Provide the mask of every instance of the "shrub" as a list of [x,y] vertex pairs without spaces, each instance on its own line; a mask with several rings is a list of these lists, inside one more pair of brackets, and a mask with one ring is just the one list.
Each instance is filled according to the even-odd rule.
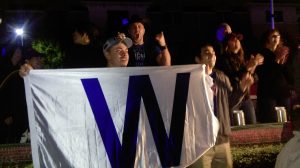
[[233,163],[233,167],[236,168],[273,168],[275,165],[276,159],[278,154],[282,148],[284,144],[262,144],[264,145],[259,144],[261,145],[242,146],[232,147]]
[[53,40],[46,40],[41,39],[33,41],[32,46],[33,49],[40,53],[44,56],[44,60],[43,58],[45,68],[58,68],[62,67],[62,63],[65,56],[65,54],[61,48],[58,42],[57,42]]
[[[233,167],[236,168],[274,168],[274,167],[276,160],[277,154],[279,153],[283,146],[283,144],[267,144],[261,145],[262,144],[259,145],[235,146],[230,149],[232,149],[233,161]],[[7,156],[4,158],[0,158],[0,167],[19,167],[32,168],[33,164],[31,160],[20,161],[12,159],[9,159],[11,158]],[[14,145],[3,145],[3,147],[14,147]]]

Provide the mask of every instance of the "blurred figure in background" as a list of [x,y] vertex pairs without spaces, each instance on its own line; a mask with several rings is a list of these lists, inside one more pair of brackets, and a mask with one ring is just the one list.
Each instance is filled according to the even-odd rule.
[[[22,78],[19,74],[19,70],[15,70],[9,74],[5,81],[2,83],[0,91],[1,107],[2,108],[1,113],[1,143],[19,143],[24,132],[28,132],[29,128],[27,109],[26,101],[25,96],[24,82]],[[29,65],[33,68],[38,69],[42,68],[43,66],[42,56],[31,48],[25,50],[24,55],[25,63]]]
[[74,26],[71,32],[72,32],[72,42],[66,51],[66,56],[63,64],[64,68],[79,68],[100,67],[105,66],[100,44],[97,38],[100,38],[96,35],[100,33],[93,27],[88,23],[81,23],[76,26]]
[[289,51],[287,47],[280,46],[281,40],[281,36],[279,31],[275,29],[270,29],[265,32],[262,36],[262,49],[258,52],[264,56],[264,64],[256,68],[256,72],[258,76],[257,93],[257,116],[259,121],[264,123],[269,122],[277,122],[277,118],[275,108],[277,106],[282,106],[286,108],[287,112],[289,112],[291,108],[290,100],[294,92],[293,81],[293,76],[290,72],[286,70],[285,62],[286,62]]
[[223,49],[222,51],[223,45],[223,41],[226,35],[231,34],[232,32],[231,26],[227,23],[223,22],[224,23],[221,23],[218,27],[216,31],[216,40],[214,46],[216,53],[217,56],[221,56],[223,53]]
[[0,84],[1,84],[5,77],[10,73],[15,70],[19,69],[20,65],[22,64],[23,56],[23,51],[22,47],[17,46],[12,48],[11,48],[6,57],[2,58],[1,57],[0,64]]

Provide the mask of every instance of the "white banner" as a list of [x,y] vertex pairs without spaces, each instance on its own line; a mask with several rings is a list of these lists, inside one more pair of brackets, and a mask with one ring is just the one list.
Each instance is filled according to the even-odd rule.
[[111,167],[115,168],[124,167],[186,167],[192,163],[214,144],[218,128],[218,123],[212,112],[208,97],[211,92],[205,78],[204,66],[198,65],[182,65],[184,66],[160,67],[144,67],[110,68],[80,69],[33,70],[25,78],[25,84],[31,135],[32,157],[35,168],[44,167],[52,168],[56,167],[95,168]]

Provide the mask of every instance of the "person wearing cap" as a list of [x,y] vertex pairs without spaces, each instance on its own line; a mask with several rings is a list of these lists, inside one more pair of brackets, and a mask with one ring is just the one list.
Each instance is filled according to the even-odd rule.
[[218,42],[222,43],[226,35],[231,34],[232,32],[232,30],[229,24],[224,22],[220,24],[217,29],[216,34],[216,38]]
[[[2,143],[19,143],[24,132],[29,129],[26,100],[25,97],[25,91],[23,79],[19,76],[19,70],[15,70],[7,76],[1,84],[0,87],[1,94],[0,95],[2,112],[1,110],[1,129],[5,135],[1,135],[1,139]],[[31,48],[24,50],[24,54],[26,65],[30,66],[30,68],[39,69],[43,67],[42,55],[38,53]]]
[[276,168],[298,168],[300,164],[300,104],[296,104],[298,105],[294,105],[292,110],[290,114],[291,122],[293,127],[293,131],[294,137],[289,140],[284,146],[278,155],[276,160],[275,167]]
[[129,51],[130,59],[129,66],[152,66],[156,65],[165,66],[170,66],[171,64],[171,56],[166,43],[166,42],[163,31],[155,35],[155,39],[157,43],[157,45],[151,46],[153,45],[145,41],[145,35],[146,31],[145,26],[145,21],[137,16],[133,16],[129,21],[128,30],[129,35],[133,42],[133,46],[131,47]]
[[[253,55],[248,59],[246,58],[241,42],[243,38],[243,34],[230,33],[225,36],[223,40],[223,52],[222,50],[223,55],[218,59],[216,66],[219,70],[223,71],[229,78],[232,85],[238,85],[243,75],[248,73],[252,75],[254,72],[257,66],[263,64],[263,56],[259,54]],[[257,122],[256,119],[255,109],[252,101],[250,98],[249,90],[240,107],[232,110],[243,110],[245,114],[245,118],[246,124],[254,124]],[[232,125],[233,123],[233,112],[231,115]]]
[[131,39],[127,37],[126,37],[124,33],[117,33],[119,34],[115,37],[112,37],[110,38],[104,43],[103,48],[103,53],[107,61],[107,67],[126,67],[128,64],[129,59],[128,48],[130,48],[132,45],[133,44]]
[[214,44],[214,47],[217,55],[219,56],[223,54],[222,52],[224,51],[222,51],[223,45],[223,41],[226,35],[231,34],[232,32],[231,26],[228,23],[224,22],[218,25],[220,26],[217,27],[216,34],[216,40]]
[[205,43],[200,46],[200,50],[196,54],[195,58],[195,62],[199,64],[205,64],[206,74],[207,74],[205,78],[211,89],[207,90],[210,92],[209,97],[210,103],[215,116],[219,122],[219,129],[215,145],[202,155],[196,162],[192,164],[189,168],[232,168],[232,157],[230,147],[229,136],[231,132],[230,121],[230,109],[238,105],[242,100],[246,90],[253,82],[253,78],[248,74],[244,75],[242,79],[237,86],[232,86],[229,79],[222,71],[215,69],[215,65],[217,58],[212,44]]

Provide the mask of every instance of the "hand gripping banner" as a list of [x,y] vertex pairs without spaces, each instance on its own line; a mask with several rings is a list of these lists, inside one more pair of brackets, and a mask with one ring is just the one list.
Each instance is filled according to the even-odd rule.
[[26,96],[30,126],[31,142],[34,167],[52,167],[101,168],[106,167],[110,168],[137,167],[185,167],[191,164],[214,144],[218,128],[217,119],[214,117],[209,99],[209,88],[206,84],[204,66],[200,65],[183,65],[167,67],[137,67],[115,68],[73,69],[39,70],[33,70],[24,78],[26,91]]

